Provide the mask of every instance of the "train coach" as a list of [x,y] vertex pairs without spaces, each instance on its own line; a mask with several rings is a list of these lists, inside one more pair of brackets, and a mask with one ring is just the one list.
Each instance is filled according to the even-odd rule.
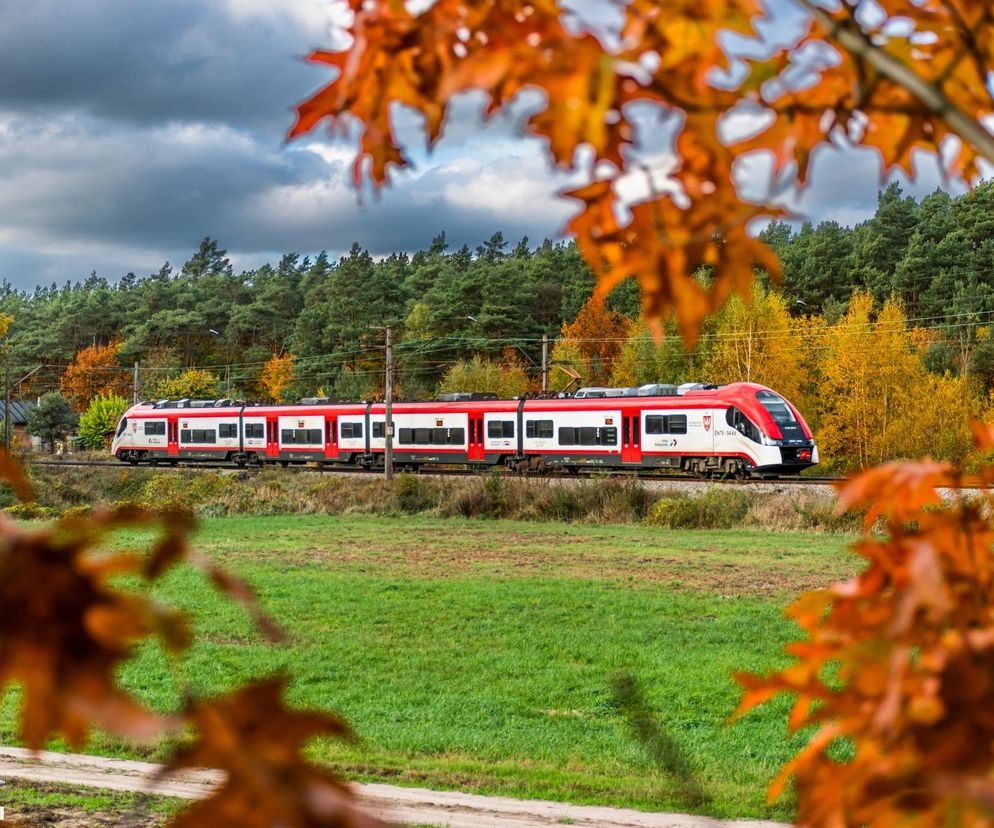
[[[505,466],[519,471],[574,470],[585,467],[612,469],[671,469],[703,476],[793,475],[818,462],[818,450],[808,426],[793,405],[771,389],[750,382],[725,385],[646,386],[638,389],[583,389],[571,398],[498,400],[487,395],[447,394],[432,402],[400,402],[392,405],[394,463],[400,468],[415,469],[423,465]],[[383,462],[386,439],[385,405],[371,402],[339,403],[312,397],[291,405],[264,406],[231,400],[168,400],[138,403],[122,416],[111,447],[117,459],[132,463],[178,463],[191,460],[289,464],[311,462],[375,467]]]

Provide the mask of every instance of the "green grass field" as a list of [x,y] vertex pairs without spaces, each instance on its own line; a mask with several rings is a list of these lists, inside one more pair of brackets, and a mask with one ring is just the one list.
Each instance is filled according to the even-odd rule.
[[[153,706],[174,707],[184,686],[202,694],[222,691],[247,678],[285,668],[293,677],[292,701],[340,711],[363,740],[357,747],[328,742],[315,746],[315,755],[353,778],[519,796],[730,816],[790,816],[790,802],[764,806],[766,782],[801,743],[785,737],[784,704],[757,711],[731,727],[725,723],[739,696],[729,676],[736,669],[760,670],[781,663],[781,649],[794,633],[781,612],[794,594],[853,572],[859,560],[845,551],[846,537],[746,531],[672,531],[635,526],[586,526],[429,518],[249,517],[208,520],[198,535],[198,545],[256,586],[267,609],[294,635],[290,645],[269,646],[254,632],[242,608],[214,595],[200,574],[184,568],[162,585],[163,596],[197,617],[198,644],[182,663],[171,663],[150,646],[123,673],[125,683]],[[97,738],[93,752],[156,757],[160,754]],[[0,739],[13,742],[12,706],[9,701],[0,722]],[[642,694],[640,702],[618,690],[620,677],[631,676]]]
[[140,825],[152,828],[165,824],[170,816],[187,804],[180,800],[146,796],[138,794],[24,781],[19,779],[7,779],[0,790],[0,805],[6,809],[6,819],[13,825],[55,825],[70,828],[107,828],[124,825]]

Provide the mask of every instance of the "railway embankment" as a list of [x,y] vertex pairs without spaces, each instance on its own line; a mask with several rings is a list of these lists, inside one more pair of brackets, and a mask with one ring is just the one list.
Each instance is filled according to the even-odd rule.
[[0,494],[0,508],[20,517],[44,518],[101,505],[131,503],[154,508],[185,508],[201,516],[325,514],[330,515],[363,514],[391,516],[417,514],[476,519],[507,519],[588,523],[637,523],[656,528],[726,528],[753,526],[773,530],[851,532],[858,530],[859,516],[836,514],[834,494],[828,485],[798,486],[775,482],[744,485],[674,479],[645,479],[615,476],[579,478],[521,478],[500,473],[458,476],[400,475],[391,482],[374,475],[316,474],[302,470],[270,469],[245,473],[227,470],[32,465],[29,472],[37,482],[38,502],[27,505],[17,504],[12,495]]

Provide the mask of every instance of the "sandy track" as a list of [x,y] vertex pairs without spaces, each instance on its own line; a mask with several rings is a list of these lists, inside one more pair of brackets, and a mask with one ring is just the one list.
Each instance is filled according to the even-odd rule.
[[[687,815],[647,813],[632,810],[463,794],[379,784],[355,785],[358,795],[368,809],[386,819],[397,822],[449,826],[453,828],[537,828],[565,824],[611,828],[769,828],[781,828],[779,823],[760,821],[724,821]],[[0,747],[0,778],[19,779],[122,791],[132,791],[193,800],[206,795],[222,778],[219,772],[207,770],[189,771],[163,776],[160,764],[47,752],[34,754],[22,748]]]

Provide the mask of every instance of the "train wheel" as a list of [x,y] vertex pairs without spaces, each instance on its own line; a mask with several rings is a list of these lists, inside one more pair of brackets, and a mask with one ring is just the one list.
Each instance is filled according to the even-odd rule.
[[287,468],[289,465],[289,461],[281,460],[280,462],[279,460],[279,465],[283,468]]

